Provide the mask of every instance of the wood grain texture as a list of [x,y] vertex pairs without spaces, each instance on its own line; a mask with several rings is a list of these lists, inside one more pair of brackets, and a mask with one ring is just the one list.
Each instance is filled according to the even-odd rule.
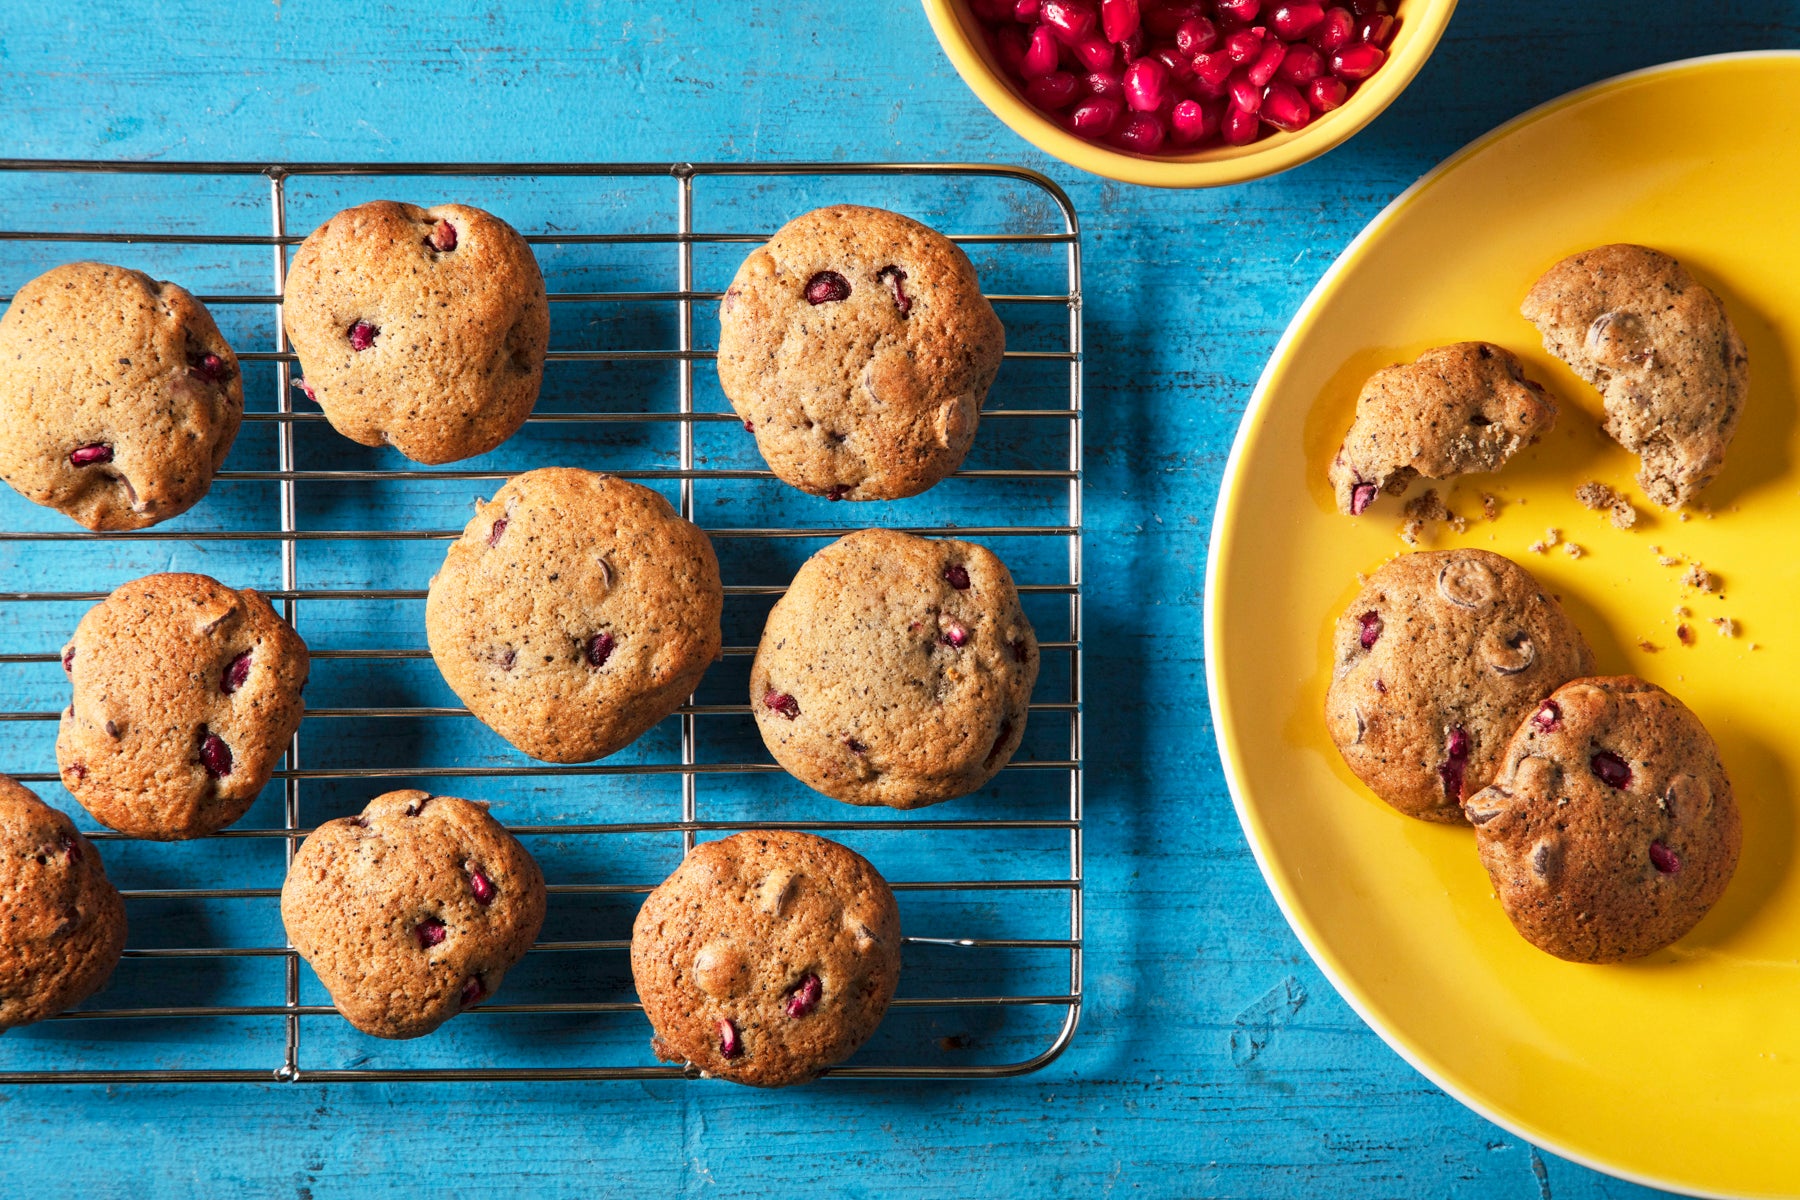
[[1043,159],[992,119],[952,74],[915,4],[810,0],[725,4],[694,0],[547,0],[422,6],[352,0],[158,0],[133,5],[0,5],[4,153],[15,156],[222,159],[992,159],[1042,167],[1069,188],[1084,219],[1088,277],[1089,1003],[1075,1048],[1042,1075],[985,1085],[831,1084],[774,1095],[715,1085],[30,1088],[0,1093],[7,1134],[0,1184],[8,1194],[272,1196],[831,1194],[1557,1197],[1625,1196],[1637,1190],[1540,1153],[1461,1108],[1406,1066],[1336,996],[1294,941],[1258,875],[1225,794],[1208,719],[1199,627],[1206,540],[1220,470],[1249,391],[1282,326],[1334,255],[1391,196],[1457,146],[1530,105],[1615,72],[1698,53],[1800,44],[1800,3],[1748,0],[1702,14],[1683,0],[1583,11],[1546,0],[1466,0],[1438,54],[1395,106],[1346,147],[1284,176],[1220,192],[1164,193],[1102,183]]

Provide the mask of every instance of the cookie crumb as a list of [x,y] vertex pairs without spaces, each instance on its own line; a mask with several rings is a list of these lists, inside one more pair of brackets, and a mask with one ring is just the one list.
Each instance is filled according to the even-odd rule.
[[1637,644],[1640,649],[1648,653],[1654,653],[1659,652],[1660,647],[1648,639],[1640,639]]
[[1720,616],[1709,619],[1722,637],[1735,637],[1737,633],[1737,624],[1733,618]]
[[1681,560],[1678,556],[1663,555],[1658,558],[1659,565],[1666,567],[1671,567],[1679,564]]
[[1584,553],[1583,548],[1578,544],[1571,542],[1566,545],[1565,549],[1568,556],[1573,559],[1579,559]]
[[1548,528],[1543,539],[1530,545],[1527,549],[1533,553],[1543,554],[1560,542],[1560,531],[1555,528]]
[[1684,605],[1678,604],[1673,607],[1673,615],[1679,618],[1685,618],[1690,615],[1690,610]]
[[1720,585],[1717,577],[1705,569],[1698,563],[1694,563],[1683,577],[1681,582],[1686,586],[1710,593],[1718,593]]
[[1417,545],[1419,537],[1431,523],[1443,523],[1458,533],[1466,532],[1468,522],[1448,508],[1435,488],[1431,488],[1406,503],[1402,513],[1406,519],[1401,528],[1400,537],[1409,545]]
[[1595,480],[1581,484],[1575,491],[1575,496],[1578,501],[1591,510],[1607,512],[1613,524],[1620,529],[1629,529],[1635,524],[1637,513],[1626,497],[1603,482]]
[[1693,631],[1686,623],[1677,625],[1676,634],[1679,641],[1686,646],[1692,646],[1695,642],[1695,635]]
[[1655,554],[1661,554],[1661,546],[1653,544],[1648,547],[1650,553]]
[[1755,642],[1751,642],[1748,646],[1748,650],[1754,651],[1760,649],[1759,644]]
[[1500,509],[1500,500],[1495,496],[1488,493],[1481,493],[1480,500],[1484,518],[1490,521],[1496,520]]

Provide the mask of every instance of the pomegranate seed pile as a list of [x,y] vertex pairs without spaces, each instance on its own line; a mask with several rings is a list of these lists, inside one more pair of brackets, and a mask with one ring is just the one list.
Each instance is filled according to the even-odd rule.
[[1297,0],[969,0],[995,57],[1030,102],[1078,136],[1139,154],[1192,150],[1214,142],[1243,146],[1273,131],[1294,131],[1345,103],[1356,87],[1382,66],[1398,23],[1389,0],[1345,0],[1339,5]]

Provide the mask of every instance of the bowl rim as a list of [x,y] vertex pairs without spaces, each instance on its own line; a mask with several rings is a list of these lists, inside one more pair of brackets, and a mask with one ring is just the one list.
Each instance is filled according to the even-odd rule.
[[1041,150],[1074,167],[1116,181],[1149,186],[1184,188],[1221,186],[1269,176],[1312,160],[1349,139],[1383,112],[1413,80],[1437,46],[1459,0],[1405,0],[1409,11],[1395,36],[1387,62],[1340,108],[1321,116],[1298,132],[1274,134],[1243,147],[1213,146],[1183,155],[1148,157],[1123,152],[1074,136],[1028,103],[988,60],[966,0],[921,0],[933,32],[961,78],[983,104],[1008,127]]

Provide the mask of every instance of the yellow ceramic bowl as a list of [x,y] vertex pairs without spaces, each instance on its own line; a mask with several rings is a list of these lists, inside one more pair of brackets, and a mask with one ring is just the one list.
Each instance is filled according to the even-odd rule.
[[[1222,757],[1238,813],[1275,897],[1320,967],[1374,1029],[1434,1081],[1485,1116],[1562,1155],[1649,1184],[1717,1196],[1800,1196],[1800,807],[1800,621],[1800,427],[1796,415],[1800,242],[1794,197],[1800,193],[1800,53],[1784,52],[1683,62],[1599,84],[1518,119],[1454,157],[1379,215],[1337,262],[1294,319],[1257,386],[1226,469],[1208,569],[1206,659]],[[1477,857],[1470,830],[1408,820],[1375,799],[1345,768],[1322,727],[1334,622],[1366,573],[1402,550],[1398,502],[1384,496],[1360,519],[1336,513],[1325,473],[1368,374],[1429,347],[1468,338],[1509,346],[1562,402],[1556,429],[1497,473],[1436,485],[1469,526],[1425,539],[1425,547],[1478,546],[1515,558],[1558,594],[1597,652],[1601,674],[1635,672],[1678,694],[1713,732],[1743,812],[1743,856],[1722,902],[1677,945],[1633,963],[1598,967],[1566,963],[1535,950],[1509,926]],[[1636,460],[1599,432],[1599,394],[1545,352],[1518,305],[1537,275],[1566,254],[1620,240],[1670,251],[1723,299],[1750,351],[1751,392],[1724,470],[1686,520],[1648,504],[1635,482]],[[1574,487],[1593,478],[1628,492],[1640,517],[1627,531],[1575,503]],[[1724,584],[1712,595],[1684,586],[1681,576],[1698,560]],[[1481,493],[1500,499],[1496,516],[1483,516]],[[1563,544],[1534,554],[1548,527]]]
[[1322,115],[1298,132],[1274,134],[1242,147],[1220,145],[1196,151],[1147,157],[1115,150],[1072,135],[1022,97],[991,57],[980,25],[963,0],[922,0],[933,30],[960,75],[981,101],[1009,127],[1042,150],[1082,170],[1123,182],[1162,187],[1207,187],[1237,183],[1278,173],[1326,153],[1368,124],[1405,89],[1434,50],[1455,7],[1457,0],[1402,0],[1397,9],[1402,21],[1389,48],[1389,60],[1339,109]]

